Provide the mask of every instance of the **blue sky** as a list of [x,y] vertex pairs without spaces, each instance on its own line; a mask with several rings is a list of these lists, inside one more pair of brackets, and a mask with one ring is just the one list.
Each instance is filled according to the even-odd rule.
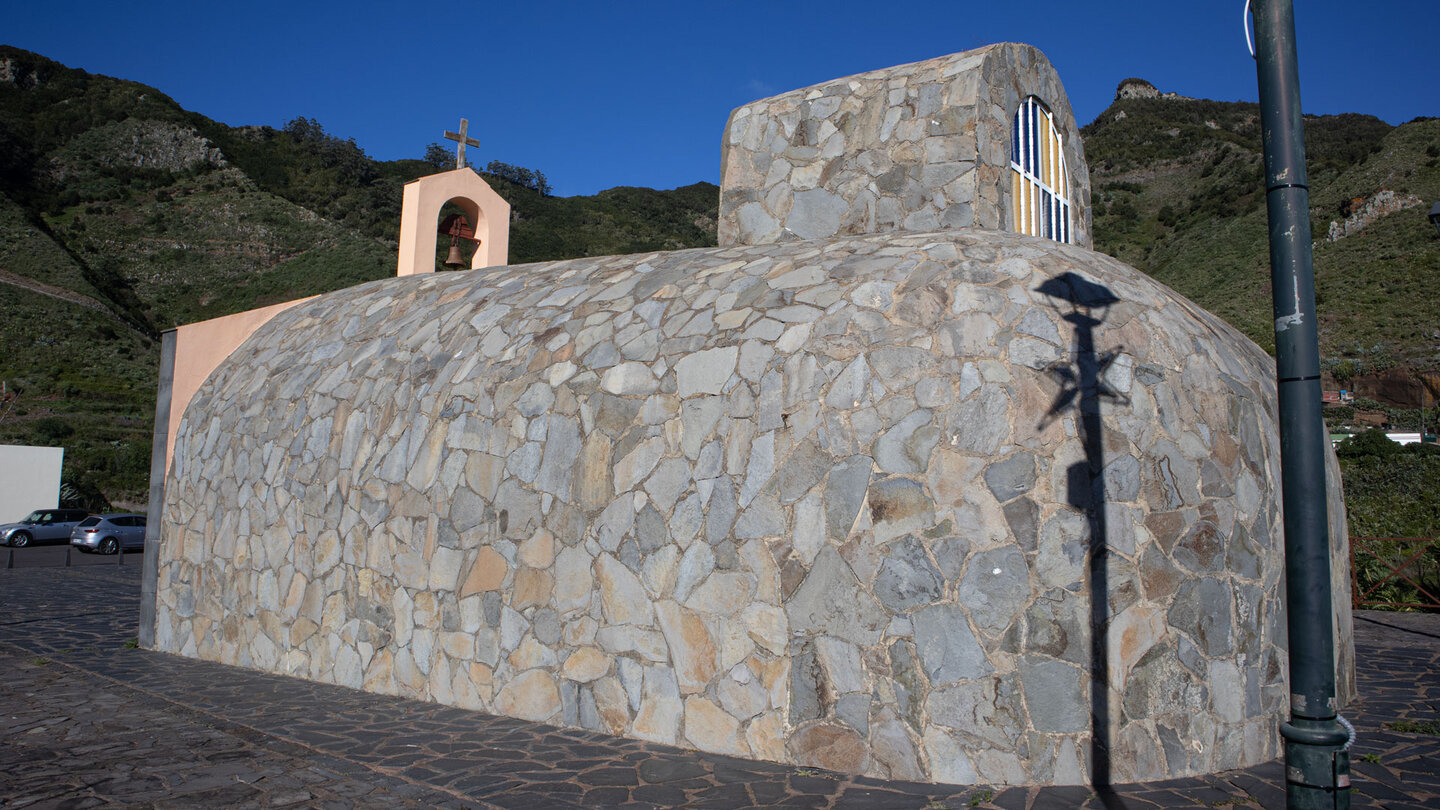
[[[460,0],[419,5],[362,0],[346,3],[257,0],[235,3],[0,0],[0,40],[82,69],[154,85],[190,109],[231,125],[281,125],[298,115],[318,119],[330,133],[353,139],[375,159],[416,158],[464,115],[481,146],[468,152],[473,163],[495,159],[543,171],[559,195],[588,194],[620,184],[664,188],[719,179],[720,138],[729,110],[754,99],[847,75],[952,53],[998,41],[1025,41],[1043,50],[1058,69],[1082,125],[1109,106],[1120,79],[1144,77],[1163,91],[1219,100],[1256,100],[1256,78],[1242,28],[1243,2],[971,2],[729,1],[499,4]],[[1420,115],[1440,115],[1440,53],[1434,0],[1380,0],[1367,6],[1335,0],[1301,0],[1296,9],[1304,111],[1310,113],[1368,112],[1397,125]]]

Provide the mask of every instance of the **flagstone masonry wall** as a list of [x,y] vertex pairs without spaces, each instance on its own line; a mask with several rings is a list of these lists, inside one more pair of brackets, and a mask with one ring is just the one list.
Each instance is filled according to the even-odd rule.
[[[958,230],[610,257],[384,280],[325,295],[275,316],[215,371],[189,404],[177,434],[161,527],[155,647],[183,655],[697,749],[902,779],[1015,784],[1082,783],[1090,770],[1092,690],[1103,689],[1115,781],[1151,779],[1251,765],[1274,757],[1286,698],[1273,363],[1242,335],[1137,271],[1086,250],[1010,234]],[[1086,476],[1087,438],[1067,396],[1078,357],[1070,307],[1039,287],[1076,277],[1119,298],[1096,317],[1095,352],[1108,356],[1100,402],[1103,505],[1072,506],[1075,470]],[[1091,509],[1105,513],[1106,593],[1090,592]],[[1090,607],[1099,597],[1107,657],[1097,669]]]
[[1062,138],[1073,214],[1071,243],[1091,247],[1089,175],[1076,122],[1059,76],[1042,52],[1027,44],[1001,43],[953,55],[842,78],[746,104],[732,112],[723,136],[719,244],[749,244],[897,231],[923,232],[960,227],[1012,231],[1010,157],[1012,120],[1023,98],[1035,95],[1051,110]]

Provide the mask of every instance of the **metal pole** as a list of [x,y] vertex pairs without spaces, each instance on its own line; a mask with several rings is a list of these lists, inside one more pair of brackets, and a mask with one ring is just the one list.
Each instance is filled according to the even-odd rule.
[[1281,728],[1285,748],[1288,809],[1349,808],[1348,734],[1336,719],[1332,603],[1324,458],[1326,436],[1321,411],[1321,391],[1308,199],[1292,0],[1252,0],[1263,138],[1274,309],[1286,559],[1291,717]]

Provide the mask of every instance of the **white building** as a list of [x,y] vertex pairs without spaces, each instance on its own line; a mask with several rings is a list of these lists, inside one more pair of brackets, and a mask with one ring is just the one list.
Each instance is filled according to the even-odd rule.
[[43,447],[0,445],[0,523],[17,521],[36,509],[58,507],[64,449],[60,447]]

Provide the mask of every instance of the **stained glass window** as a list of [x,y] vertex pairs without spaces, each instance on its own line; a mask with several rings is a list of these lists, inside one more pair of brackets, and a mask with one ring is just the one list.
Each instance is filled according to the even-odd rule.
[[1068,179],[1061,136],[1055,125],[1053,115],[1038,98],[1031,96],[1023,101],[1012,122],[1011,166],[1012,170],[1012,204],[1015,230],[1021,233],[1046,237],[1064,243],[1071,242],[1071,217]]

